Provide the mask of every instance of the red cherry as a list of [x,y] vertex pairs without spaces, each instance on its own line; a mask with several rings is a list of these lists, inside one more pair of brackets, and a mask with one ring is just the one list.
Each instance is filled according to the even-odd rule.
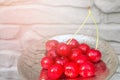
[[70,39],[67,41],[68,45],[72,48],[74,48],[78,47],[79,43],[76,39]]
[[48,70],[44,69],[42,69],[40,73],[40,75],[39,80],[48,80],[49,78],[47,74],[48,74]]
[[96,78],[98,77],[80,77],[80,79],[78,80],[102,80],[98,78],[100,77]]
[[48,51],[46,55],[50,57],[54,58],[58,57],[56,50],[57,49],[52,49]]
[[78,65],[82,65],[81,64],[86,62],[89,61],[87,56],[83,55],[79,56],[75,59],[75,61]]
[[96,75],[97,75],[101,74],[105,72],[106,72],[107,68],[106,64],[102,61],[97,62],[99,63],[95,63],[95,67],[96,73],[95,71]]
[[58,64],[55,64],[51,66],[48,70],[48,76],[52,79],[56,79],[60,78],[63,73],[64,69],[62,65]]
[[95,75],[95,69],[94,65],[90,62],[84,62],[86,63],[82,63],[79,67],[79,74],[83,77],[91,77]]
[[48,69],[51,65],[53,65],[54,62],[52,58],[50,57],[43,57],[41,61],[41,65],[44,69]]
[[63,79],[64,80],[81,80],[80,77],[80,76],[75,78],[71,78]]
[[67,44],[63,43],[60,43],[57,47],[57,53],[61,56],[69,56],[70,52],[71,54],[71,49],[70,48]]
[[82,50],[85,55],[87,52],[90,48],[87,44],[83,43],[81,45],[80,43],[78,47]]
[[58,57],[55,59],[55,63],[60,64],[64,66],[65,64],[69,62],[69,60],[65,57]]
[[73,50],[72,48],[72,51],[69,57],[70,57],[70,60],[75,61],[75,60],[78,56],[82,55],[82,51],[78,48],[74,48]]
[[52,50],[50,49],[55,49],[59,43],[57,40],[48,40],[46,43],[46,47],[47,51]]
[[64,67],[64,71],[65,69],[64,73],[67,77],[74,78],[76,78],[78,76],[79,72],[77,71],[79,71],[77,63],[73,62],[68,62],[70,63],[66,63]]
[[66,80],[66,75],[65,77],[64,71],[63,73],[59,79],[60,80]]
[[99,50],[91,49],[87,52],[87,54],[89,58],[92,62],[96,62],[100,61],[101,57],[102,56],[100,51]]

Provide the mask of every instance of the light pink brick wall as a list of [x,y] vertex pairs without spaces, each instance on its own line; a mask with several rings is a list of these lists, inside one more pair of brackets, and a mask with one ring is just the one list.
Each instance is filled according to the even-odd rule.
[[[97,21],[100,31],[100,37],[108,41],[115,49],[118,55],[120,55],[120,49],[119,51],[120,43],[120,10],[119,5],[120,7],[120,1],[118,0],[113,0],[115,1],[109,0],[94,0],[90,2],[89,0],[0,0],[0,80],[19,80],[19,76],[18,75],[16,66],[19,55],[21,55],[25,45],[29,40],[39,40],[44,39],[51,36],[61,34],[74,33],[75,31],[80,25],[86,16],[87,14],[87,7],[90,6],[92,7],[92,11]],[[91,19],[90,18],[87,22],[87,23],[80,33],[88,34],[91,35],[95,35],[95,27]],[[118,71],[119,73],[119,68]]]

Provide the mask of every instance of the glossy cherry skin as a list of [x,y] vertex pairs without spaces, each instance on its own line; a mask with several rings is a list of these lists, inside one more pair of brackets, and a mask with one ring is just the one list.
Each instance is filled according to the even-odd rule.
[[52,58],[50,57],[43,57],[41,61],[41,66],[45,69],[47,69],[54,64],[54,62]]
[[85,77],[91,77],[95,75],[95,68],[93,63],[89,62],[84,62],[86,63],[82,63],[79,67],[79,72],[80,76]]
[[77,48],[73,48],[75,49],[72,49],[70,56],[69,55],[70,60],[75,61],[75,59],[79,56],[83,54],[81,50],[82,49]]
[[99,50],[91,49],[87,52],[87,55],[92,62],[96,62],[100,61],[102,56],[100,51]]
[[52,58],[54,58],[58,57],[58,55],[56,51],[56,49],[52,49],[48,51],[47,51],[46,55]]
[[96,79],[96,77],[92,76],[94,77],[80,77],[79,80],[100,80],[102,80],[98,78]]
[[48,70],[44,69],[42,69],[40,73],[39,80],[49,80],[48,74]]
[[57,51],[58,55],[63,56],[69,56],[71,54],[71,50],[69,46],[67,44],[63,43],[59,43],[59,45],[57,47]]
[[80,76],[75,78],[71,78],[63,79],[64,80],[81,80],[80,77]]
[[58,57],[55,59],[55,63],[60,64],[63,66],[70,61],[69,60],[69,59],[65,57]]
[[89,61],[88,57],[84,55],[82,55],[78,56],[75,60],[75,61],[78,65],[82,65],[81,64],[86,62]]
[[65,69],[64,73],[67,77],[72,78],[76,78],[78,76],[79,72],[79,71],[77,63],[73,62],[68,62],[70,63],[66,63],[64,67],[64,71]]
[[88,45],[85,43],[81,43],[81,45],[80,43],[78,47],[82,50],[85,55],[90,48],[89,45]]
[[79,43],[76,39],[69,39],[67,42],[67,46],[68,44],[71,48],[75,48],[78,47]]
[[57,40],[48,40],[45,45],[46,45],[46,50],[48,51],[52,49],[55,49],[59,43]]
[[48,70],[48,75],[51,79],[55,80],[53,79],[57,79],[60,78],[64,71],[64,69],[62,65],[58,64],[55,64],[51,66]]
[[98,75],[103,73],[106,72],[107,68],[106,64],[101,60],[99,62],[95,63],[95,70],[96,70],[95,74]]

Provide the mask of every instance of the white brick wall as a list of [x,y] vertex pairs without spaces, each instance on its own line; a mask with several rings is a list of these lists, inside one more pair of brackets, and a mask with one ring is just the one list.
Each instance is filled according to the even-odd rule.
[[[120,43],[120,0],[94,0],[90,2],[90,0],[0,0],[0,80],[19,80],[16,67],[18,58],[22,53],[22,51],[26,43],[30,40],[40,40],[48,38],[48,37],[60,34],[74,33],[75,31],[80,25],[84,19],[87,14],[87,7],[90,6],[92,7],[92,11],[96,19],[99,26],[100,32],[100,37],[104,39],[110,43],[116,51],[117,54],[120,55],[120,49],[119,51]],[[91,35],[95,35],[95,27],[91,19],[90,18],[85,26],[79,33],[82,33]],[[115,78],[117,77],[113,77],[113,80]]]

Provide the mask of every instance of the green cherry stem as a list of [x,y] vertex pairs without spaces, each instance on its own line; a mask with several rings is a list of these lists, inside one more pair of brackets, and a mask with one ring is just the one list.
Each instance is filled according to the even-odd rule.
[[91,17],[93,22],[94,22],[94,24],[96,27],[96,45],[95,49],[99,48],[98,47],[99,41],[99,32],[97,22],[95,19],[95,18],[92,13],[92,11],[90,17]]
[[84,26],[91,14],[90,8],[88,8],[88,14],[85,18],[81,25],[80,26],[75,32],[71,38],[67,43],[68,45],[70,42],[74,37]]
[[95,49],[99,48],[98,47],[99,41],[99,32],[97,22],[94,17],[90,8],[89,6],[88,9],[88,14],[80,26],[75,32],[71,38],[67,43],[68,45],[70,42],[79,31],[83,28],[89,17],[91,17],[93,22],[94,22],[94,24],[96,27],[96,44]]

